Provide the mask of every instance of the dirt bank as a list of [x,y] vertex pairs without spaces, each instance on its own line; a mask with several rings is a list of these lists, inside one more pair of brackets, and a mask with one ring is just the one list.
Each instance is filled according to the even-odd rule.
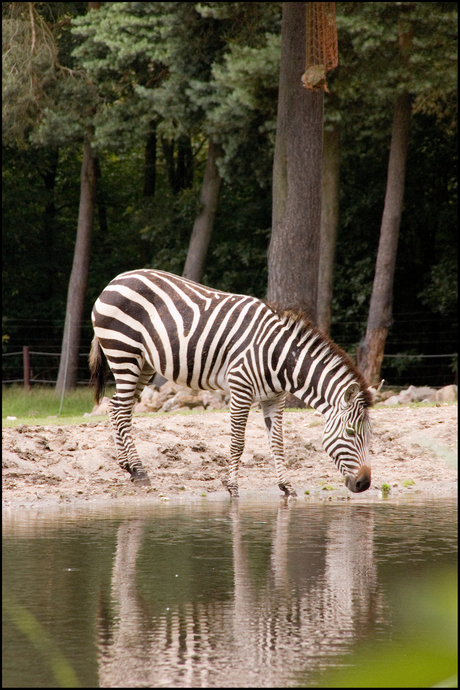
[[[229,412],[217,412],[139,416],[134,420],[134,436],[140,456],[151,478],[151,487],[137,487],[129,481],[129,476],[118,467],[109,421],[94,421],[76,426],[23,426],[3,429],[3,507],[33,506],[102,499],[146,497],[155,500],[172,500],[177,496],[197,496],[224,491],[220,479],[226,475],[229,455],[230,431]],[[324,419],[310,410],[286,413],[284,422],[286,455],[290,476],[299,496],[309,495],[324,498],[361,500],[378,494],[382,482],[391,485],[393,493],[452,493],[457,491],[457,404],[439,406],[372,408],[371,413],[374,430],[371,452],[373,471],[373,487],[365,494],[352,496],[345,488],[341,476],[320,445]],[[261,492],[276,489],[276,479],[261,414],[259,410],[250,412],[240,473],[240,489]]]

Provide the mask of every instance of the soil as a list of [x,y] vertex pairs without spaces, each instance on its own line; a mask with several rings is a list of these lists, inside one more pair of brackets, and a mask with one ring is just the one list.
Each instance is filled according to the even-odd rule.
[[[230,435],[229,411],[193,412],[186,414],[174,413],[136,416],[134,420],[134,438],[139,454],[151,480],[151,486],[136,486],[118,465],[110,426],[106,419],[75,426],[21,426],[3,429],[3,506],[13,508],[119,499],[130,501],[145,499],[156,501],[175,500],[181,497],[228,496],[221,483],[228,470]],[[375,407],[370,412],[373,425],[371,456],[373,471],[372,486],[366,493],[353,495],[345,488],[342,476],[322,449],[321,442],[324,419],[312,410],[291,411],[285,412],[284,425],[286,459],[290,478],[299,496],[332,500],[364,500],[381,495],[382,484],[391,485],[391,495],[412,493],[453,495],[457,490],[457,403],[414,407],[402,406],[393,408]],[[240,495],[280,495],[260,409],[250,412],[246,434],[246,444],[239,472]]]

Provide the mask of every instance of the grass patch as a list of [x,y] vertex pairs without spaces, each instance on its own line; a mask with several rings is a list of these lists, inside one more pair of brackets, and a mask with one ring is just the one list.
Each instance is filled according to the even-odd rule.
[[[86,387],[78,388],[73,391],[66,392],[64,396],[61,413],[59,414],[61,403],[61,395],[55,393],[54,388],[42,386],[36,386],[27,391],[22,386],[13,386],[9,387],[3,386],[2,391],[2,426],[12,427],[22,424],[34,425],[53,424],[77,424],[91,420],[83,415],[91,411],[94,405],[92,388]],[[115,390],[107,390],[106,395],[111,396]],[[15,416],[17,420],[7,420],[7,416]],[[100,418],[95,416],[94,421]]]
[[403,486],[406,487],[406,488],[415,484],[415,481],[411,479],[410,479],[403,481]]

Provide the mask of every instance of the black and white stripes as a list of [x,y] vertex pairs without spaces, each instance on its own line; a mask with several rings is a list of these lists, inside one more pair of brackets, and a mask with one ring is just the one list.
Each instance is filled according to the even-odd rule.
[[353,492],[365,491],[371,485],[368,453],[370,426],[367,410],[371,397],[366,384],[347,355],[299,314],[291,312],[281,313],[274,307],[256,298],[213,290],[168,273],[146,269],[121,274],[110,283],[95,303],[92,316],[95,334],[90,357],[90,368],[97,383],[96,398],[100,397],[102,389],[102,347],[116,380],[116,393],[110,407],[110,418],[114,429],[120,465],[131,473],[133,479],[148,481],[132,440],[131,429],[132,406],[155,371],[166,378],[194,389],[225,390],[231,394],[231,467],[227,487],[232,496],[238,496],[237,480],[238,465],[244,446],[244,433],[250,406],[255,400],[261,403],[280,488],[288,495],[294,493],[285,471],[282,432],[282,416],[286,394],[292,393],[325,415],[324,447],[345,477],[348,488]]

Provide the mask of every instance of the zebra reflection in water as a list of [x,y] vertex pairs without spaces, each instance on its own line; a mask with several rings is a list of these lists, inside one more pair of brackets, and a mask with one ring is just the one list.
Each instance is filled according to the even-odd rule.
[[[192,562],[181,563],[181,548],[177,547],[177,571],[189,574],[189,581],[178,584],[177,595],[171,585],[169,602],[158,602],[154,583],[147,594],[145,580],[166,573],[161,564],[141,577],[136,568],[140,548],[155,550],[155,538],[142,519],[126,520],[119,527],[112,579],[112,601],[116,614],[115,621],[99,619],[99,682],[102,687],[226,687],[230,686],[279,687],[289,683],[291,673],[307,666],[311,670],[333,663],[335,655],[346,652],[358,638],[365,636],[376,619],[383,616],[382,599],[378,590],[373,548],[373,515],[371,506],[347,505],[331,512],[326,523],[322,517],[307,523],[301,549],[290,550],[290,534],[300,515],[295,506],[283,504],[266,519],[267,524],[254,524],[261,514],[234,504],[211,515],[219,522],[222,541],[233,555],[233,579],[227,579],[228,589],[223,588],[224,575],[215,574],[219,594],[202,592],[198,584],[203,577]],[[253,569],[255,550],[267,551],[263,535],[270,541],[270,564],[264,576]],[[220,561],[227,562],[224,552],[220,551]],[[142,594],[136,584],[143,580]],[[184,597],[184,592],[195,592],[194,596]]]

